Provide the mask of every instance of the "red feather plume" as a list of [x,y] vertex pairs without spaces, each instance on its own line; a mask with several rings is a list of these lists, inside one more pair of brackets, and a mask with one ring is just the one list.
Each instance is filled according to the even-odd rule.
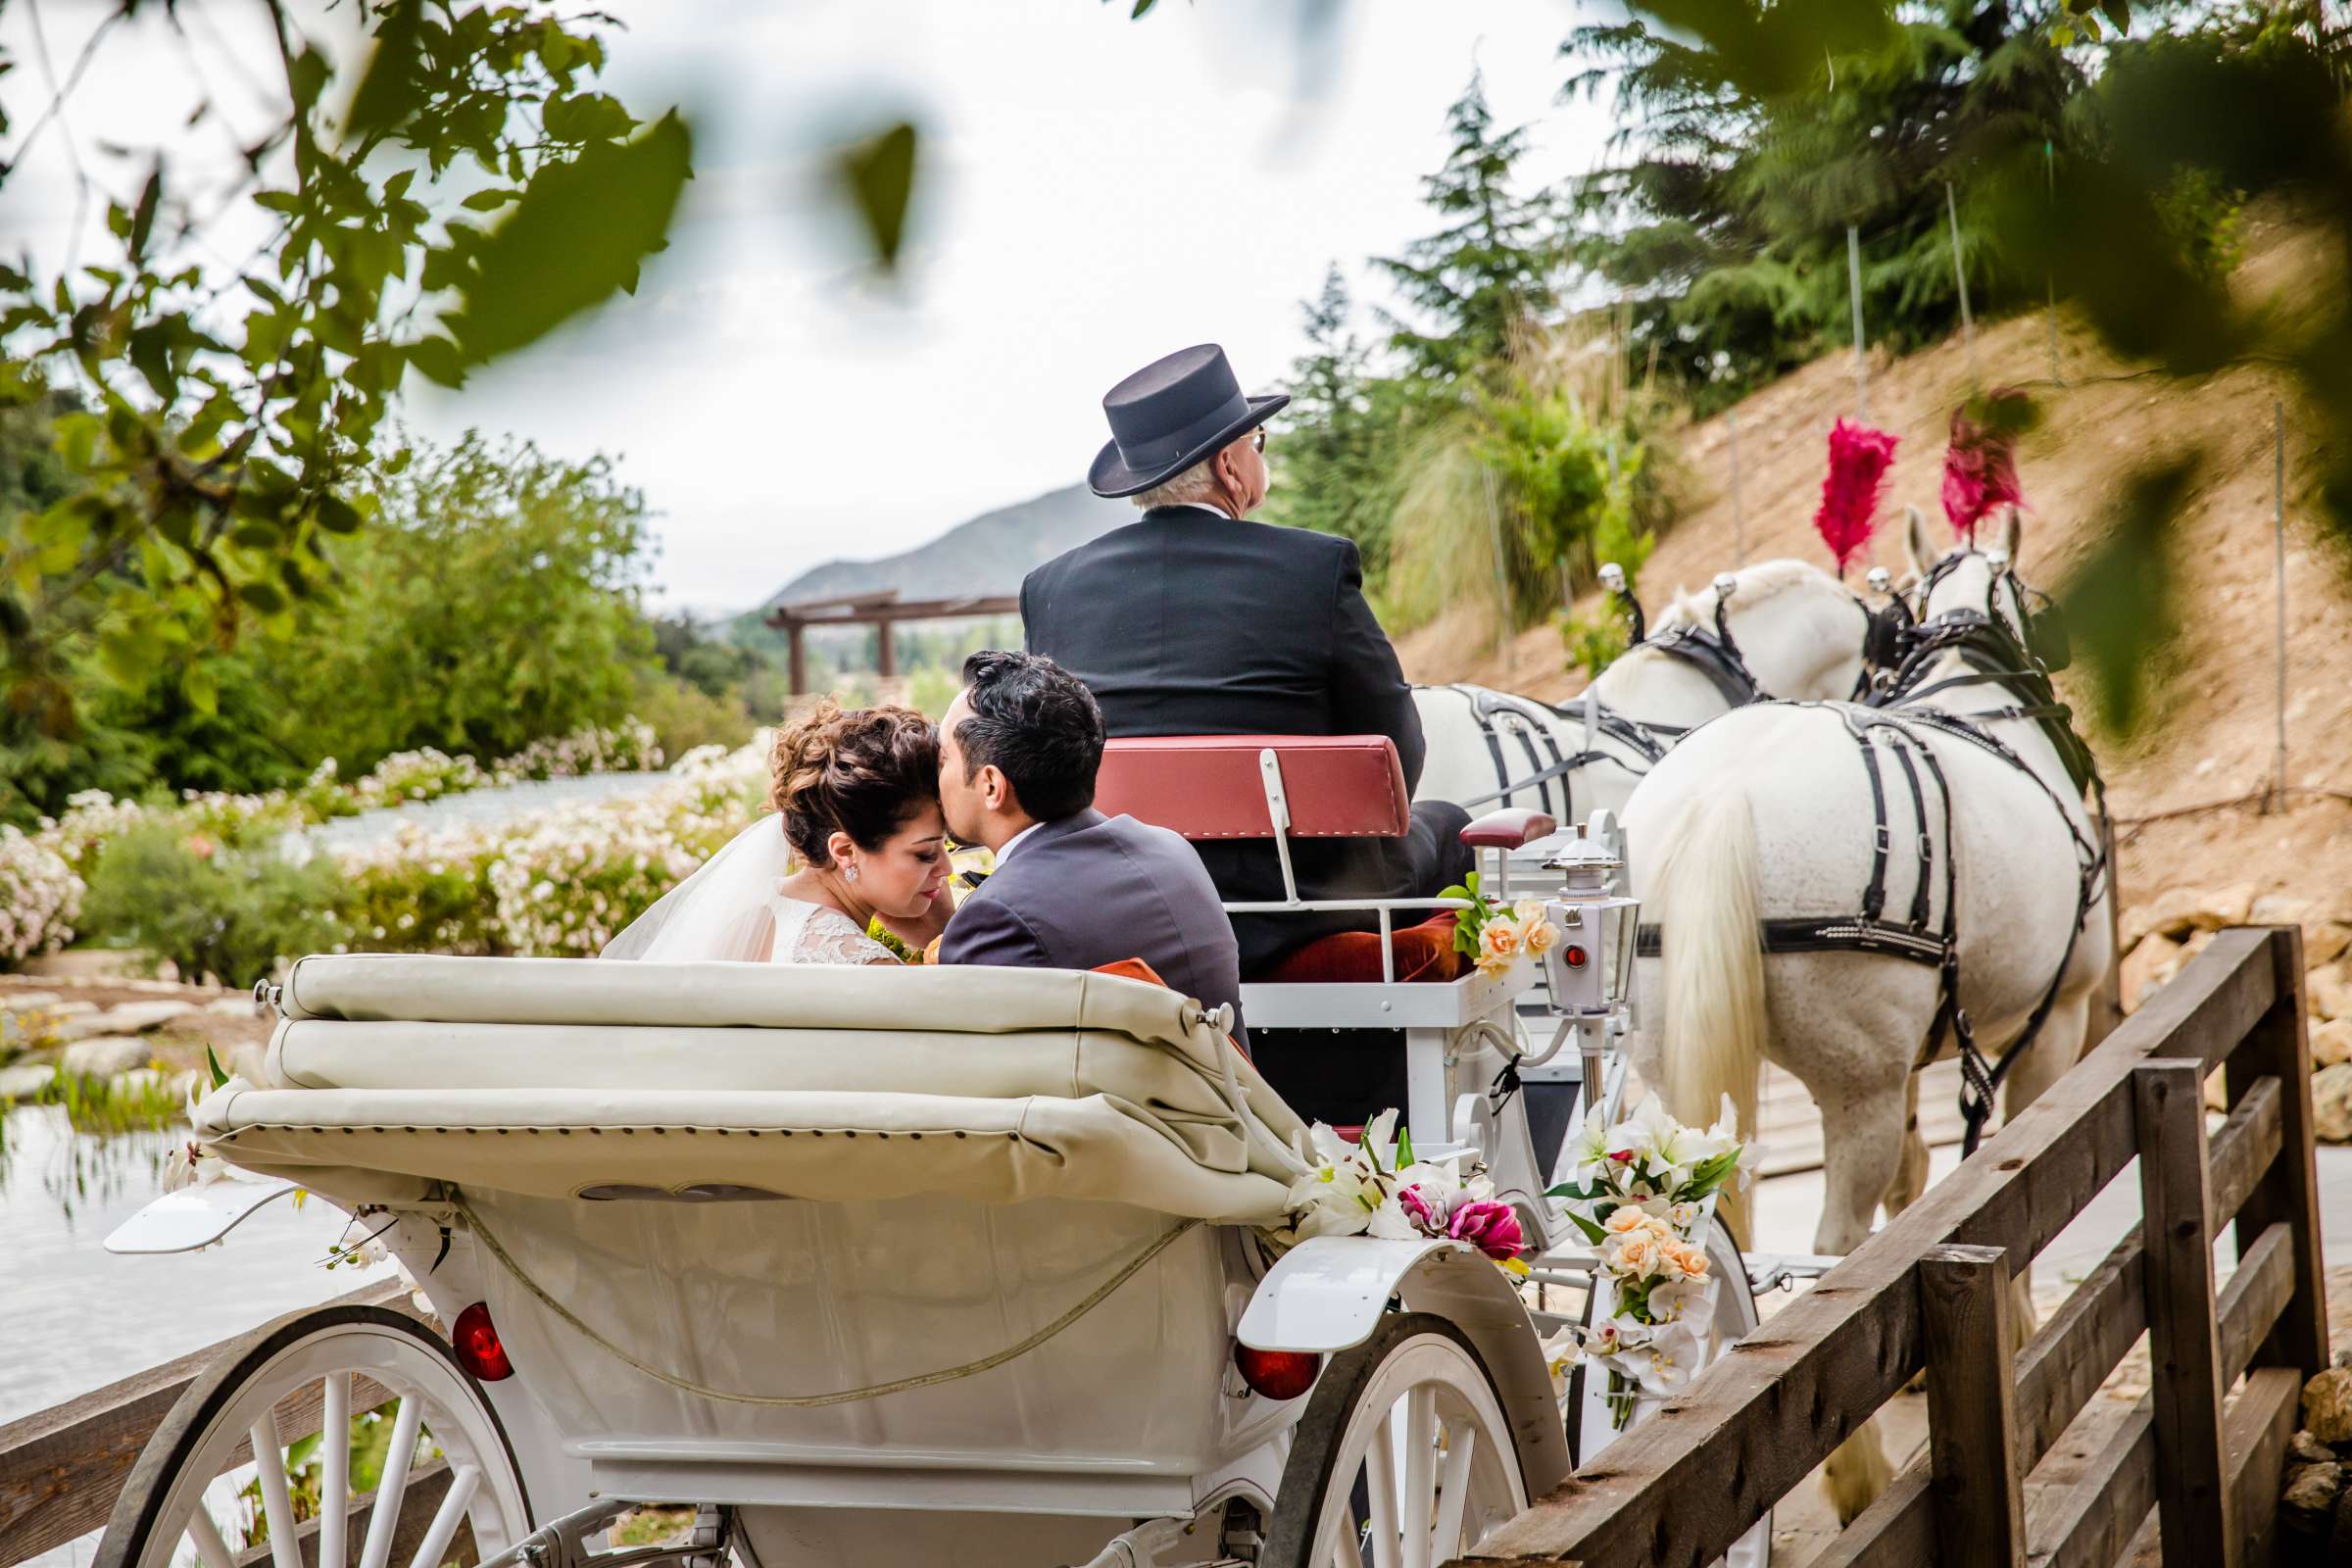
[[2001,431],[1981,426],[1957,409],[1952,416],[1941,488],[1941,503],[1957,538],[1972,543],[1981,521],[2001,507],[2023,504],[2011,438]]
[[1890,433],[1838,419],[1829,435],[1829,467],[1814,524],[1833,555],[1840,575],[1871,538],[1898,438]]

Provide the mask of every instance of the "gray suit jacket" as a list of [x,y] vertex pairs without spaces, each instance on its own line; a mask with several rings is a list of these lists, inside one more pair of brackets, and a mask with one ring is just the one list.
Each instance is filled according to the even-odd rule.
[[[1090,809],[1039,826],[956,910],[946,929],[937,959],[943,963],[1090,969],[1130,957],[1141,957],[1176,991],[1213,1006],[1240,1003],[1238,951],[1230,922],[1194,848],[1173,831]],[[1236,1037],[1247,1047],[1237,1020]]]

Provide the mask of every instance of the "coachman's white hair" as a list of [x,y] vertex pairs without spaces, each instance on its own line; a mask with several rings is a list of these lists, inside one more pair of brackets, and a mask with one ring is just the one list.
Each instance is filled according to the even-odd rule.
[[1146,510],[1161,507],[1206,504],[1217,500],[1219,489],[1212,466],[1215,453],[1208,458],[1151,488],[1130,498],[1138,509]]

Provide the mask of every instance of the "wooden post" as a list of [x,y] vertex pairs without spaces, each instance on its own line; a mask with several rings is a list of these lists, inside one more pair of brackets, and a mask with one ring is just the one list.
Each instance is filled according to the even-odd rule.
[[2281,1090],[2281,1145],[2279,1154],[2241,1206],[2234,1222],[2238,1255],[2242,1258],[2269,1225],[2281,1219],[2291,1226],[2295,1282],[2289,1304],[2255,1355],[2253,1365],[2291,1366],[2307,1379],[2328,1367],[2328,1348],[2317,1194],[2311,1078],[2305,1003],[2302,931],[2289,925],[2268,932],[2278,999],[2228,1060],[2226,1075],[2230,1102],[2234,1106],[2259,1077],[2276,1076]]
[[876,623],[878,675],[886,681],[897,676],[893,634],[893,623],[886,618]]
[[787,621],[785,628],[788,640],[790,696],[797,697],[803,695],[808,690],[804,625],[797,621]]
[[1933,1493],[1940,1568],[2025,1568],[2026,1525],[2016,1394],[2009,1267],[2002,1248],[1943,1245],[1922,1253],[1919,1280],[1929,1410]]
[[2165,1568],[2240,1568],[2241,1543],[2233,1525],[2225,1474],[2222,1379],[2211,1247],[2209,1175],[2203,1126],[2203,1059],[2169,1057],[2144,1060],[2132,1074],[2142,1195],[2159,1519]]

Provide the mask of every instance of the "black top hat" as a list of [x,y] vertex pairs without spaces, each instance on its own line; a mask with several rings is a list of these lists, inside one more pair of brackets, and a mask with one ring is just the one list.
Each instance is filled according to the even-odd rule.
[[1102,401],[1114,438],[1101,450],[1090,470],[1090,489],[1102,497],[1126,497],[1145,491],[1206,459],[1285,407],[1289,396],[1245,397],[1220,345],[1208,344],[1180,350],[1122,379]]

